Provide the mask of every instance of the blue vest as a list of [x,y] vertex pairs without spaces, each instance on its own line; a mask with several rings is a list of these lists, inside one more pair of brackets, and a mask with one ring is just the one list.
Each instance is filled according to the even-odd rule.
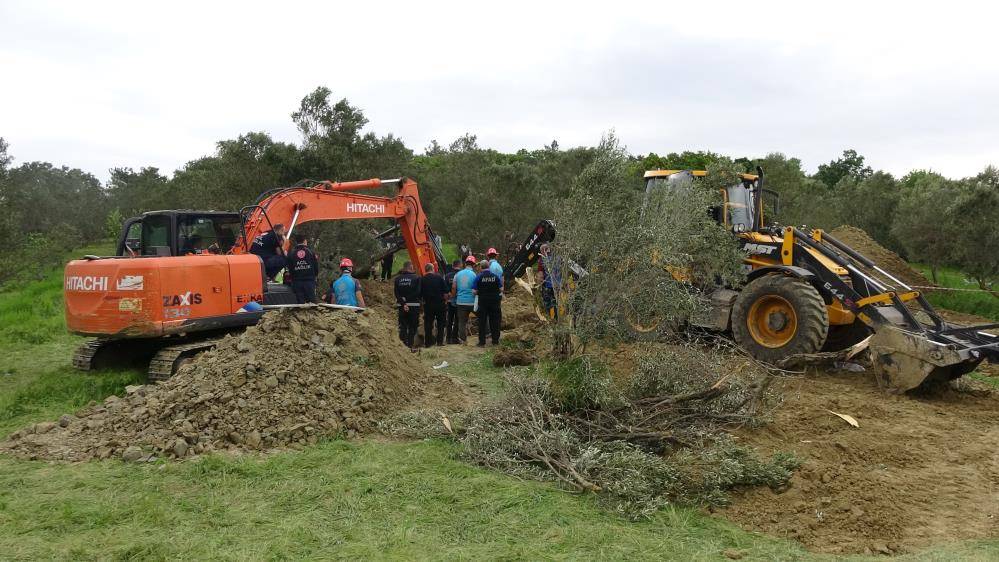
[[454,281],[456,288],[456,304],[463,305],[474,305],[474,300],[473,285],[477,275],[470,269],[466,268],[455,274]]
[[332,288],[336,300],[335,304],[351,306],[358,306],[358,302],[356,296],[357,288],[357,284],[350,274],[344,273],[333,283]]

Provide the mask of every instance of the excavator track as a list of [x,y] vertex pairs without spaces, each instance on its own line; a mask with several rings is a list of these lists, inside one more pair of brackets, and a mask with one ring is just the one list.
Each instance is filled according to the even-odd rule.
[[149,383],[166,381],[188,360],[200,353],[215,348],[220,338],[182,343],[162,348],[155,355],[150,362],[147,373]]
[[72,360],[72,364],[74,368],[85,371],[89,371],[95,369],[95,359],[100,351],[107,346],[110,342],[106,340],[95,339],[89,341],[78,347],[73,356]]

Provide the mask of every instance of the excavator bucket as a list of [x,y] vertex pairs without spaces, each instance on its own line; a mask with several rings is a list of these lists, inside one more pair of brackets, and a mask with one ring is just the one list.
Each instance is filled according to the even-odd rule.
[[954,379],[974,370],[985,357],[987,349],[999,346],[999,342],[981,347],[953,338],[954,342],[945,344],[933,340],[931,335],[913,332],[891,325],[882,325],[870,339],[869,344],[874,369],[882,385],[890,392],[901,393]]

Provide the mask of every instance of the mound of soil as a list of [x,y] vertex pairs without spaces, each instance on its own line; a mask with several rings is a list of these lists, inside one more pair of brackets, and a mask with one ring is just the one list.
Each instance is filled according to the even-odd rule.
[[[911,286],[929,287],[934,284],[895,253],[879,244],[862,229],[847,225],[843,225],[831,231],[830,234],[872,261],[884,270]],[[877,278],[884,278],[881,274],[875,272],[865,271]]]
[[[734,498],[733,505],[719,513],[747,528],[800,541],[809,548],[820,552],[889,554],[907,552],[941,542],[999,536],[999,430],[999,396],[986,390],[967,392],[948,391],[932,398],[916,398],[883,394],[866,374],[819,373],[783,380],[784,404],[776,413],[773,423],[762,429],[740,431],[740,439],[764,452],[793,450],[804,462],[786,490],[754,489]],[[860,425],[856,429],[829,411],[852,415]]]
[[430,372],[398,342],[393,320],[372,309],[362,314],[318,308],[282,310],[266,314],[260,323],[237,336],[226,336],[215,349],[202,354],[163,384],[131,387],[124,397],[113,396],[54,422],[43,422],[13,433],[0,448],[22,457],[78,461],[116,457],[130,461],[166,456],[180,458],[214,450],[229,449],[258,450],[312,444],[326,436],[351,436],[371,430],[378,421],[409,407],[449,406],[465,401],[464,389],[445,376]]

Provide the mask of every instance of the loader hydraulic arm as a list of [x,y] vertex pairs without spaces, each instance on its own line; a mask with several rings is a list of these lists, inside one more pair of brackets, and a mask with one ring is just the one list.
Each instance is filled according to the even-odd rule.
[[[243,233],[231,251],[236,254],[247,253],[255,237],[270,229],[273,224],[284,223],[289,236],[302,224],[315,221],[389,218],[397,221],[411,260],[416,270],[422,272],[427,263],[433,263],[440,270],[443,260],[420,200],[416,182],[407,178],[392,180],[373,179],[349,182],[324,182],[308,187],[294,187],[272,191],[257,204],[244,208]],[[356,193],[355,191],[397,185],[398,191],[393,198]]]

